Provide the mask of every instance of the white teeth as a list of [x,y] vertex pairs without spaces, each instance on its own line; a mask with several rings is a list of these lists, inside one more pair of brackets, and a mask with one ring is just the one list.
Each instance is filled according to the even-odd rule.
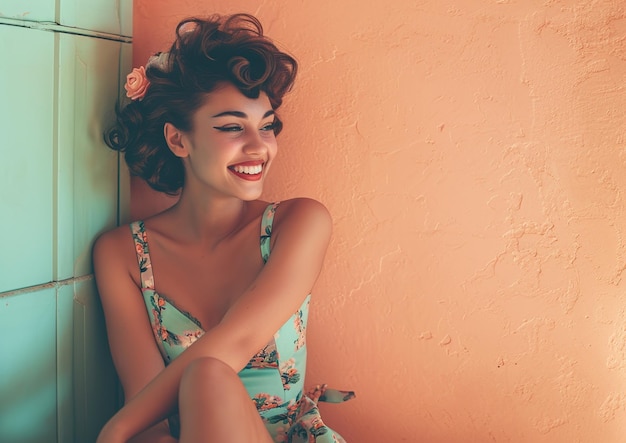
[[255,175],[261,173],[263,168],[262,165],[248,166],[243,166],[237,165],[233,167],[234,172],[242,173],[250,175]]

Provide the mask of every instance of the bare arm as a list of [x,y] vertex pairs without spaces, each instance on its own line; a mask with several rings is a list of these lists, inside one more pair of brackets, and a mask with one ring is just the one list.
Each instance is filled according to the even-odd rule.
[[[138,271],[138,267],[129,230],[127,226],[100,236],[94,247],[94,264],[97,284],[106,319],[108,340],[116,370],[122,384],[126,403],[142,389],[164,368],[164,364],[154,340],[140,289],[136,285],[132,278],[130,269]],[[176,443],[175,439],[171,437],[167,423],[163,421],[132,438],[132,443]]]
[[97,442],[124,442],[137,433],[168,416],[176,407],[178,389],[183,372],[190,362],[201,357],[211,357],[221,360],[238,372],[298,308],[306,295],[310,292],[319,274],[331,234],[332,223],[327,210],[319,203],[305,198],[281,205],[280,227],[276,224],[274,244],[270,258],[256,279],[231,307],[218,325],[206,333],[171,363],[151,382],[122,408],[105,427]]

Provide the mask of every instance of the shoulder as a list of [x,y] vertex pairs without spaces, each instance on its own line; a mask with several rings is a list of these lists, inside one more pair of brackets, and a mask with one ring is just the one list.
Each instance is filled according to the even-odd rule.
[[321,240],[330,238],[332,230],[332,219],[328,210],[323,204],[316,200],[309,198],[296,198],[283,201],[277,206],[276,211],[273,231],[278,236],[284,235],[288,233],[303,234],[307,234],[307,236],[317,237]]
[[104,232],[97,237],[94,244],[93,252],[94,258],[102,256],[115,251],[119,251],[125,249],[126,243],[131,242],[131,233],[129,225],[123,225],[114,229]]
[[319,201],[309,198],[295,198],[280,202],[277,206],[275,220],[275,225],[287,224],[287,225],[303,223],[307,225],[325,225],[332,226],[332,218],[327,208]]
[[137,267],[137,260],[131,232],[129,225],[125,224],[109,231],[102,233],[95,241],[92,253],[94,268],[97,278],[99,274],[115,270],[117,272],[123,271],[133,274],[132,270]]

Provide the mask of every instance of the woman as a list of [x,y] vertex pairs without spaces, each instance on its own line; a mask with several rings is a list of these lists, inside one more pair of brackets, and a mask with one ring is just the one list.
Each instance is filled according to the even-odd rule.
[[131,172],[146,180],[155,190],[181,195],[173,207],[145,220],[102,234],[93,249],[97,284],[105,314],[111,353],[125,393],[125,406],[103,427],[97,442],[149,441],[154,442],[340,442],[344,439],[323,424],[316,406],[317,400],[343,401],[353,394],[319,388],[309,397],[302,392],[306,357],[305,335],[309,295],[319,273],[331,233],[331,218],[323,205],[311,199],[294,199],[272,204],[258,200],[277,150],[276,137],[282,126],[276,112],[294,80],[298,64],[263,35],[260,23],[252,15],[185,20],[178,25],[171,50],[152,57],[146,67],[136,68],[127,78],[126,90],[131,102],[118,112],[117,126],[106,135],[110,147],[123,151]]

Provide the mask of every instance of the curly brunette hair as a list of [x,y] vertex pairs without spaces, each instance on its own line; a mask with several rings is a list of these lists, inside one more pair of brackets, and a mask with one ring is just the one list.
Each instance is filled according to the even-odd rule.
[[[131,173],[144,179],[153,189],[173,195],[178,193],[184,184],[184,169],[182,160],[170,151],[164,137],[163,130],[165,123],[169,122],[182,131],[192,130],[192,115],[204,102],[206,95],[225,82],[233,84],[248,98],[258,98],[261,91],[266,93],[274,110],[281,106],[283,96],[292,88],[297,70],[297,63],[294,58],[278,49],[273,42],[263,35],[262,25],[255,17],[247,14],[236,14],[229,16],[216,15],[205,19],[189,18],[180,22],[176,29],[176,39],[168,52],[156,54],[146,66],[146,76],[149,82],[145,96],[116,109],[117,121],[113,128],[107,131],[104,136],[106,144],[113,149],[124,152],[126,162]],[[279,133],[283,125],[276,117],[275,134]]]

